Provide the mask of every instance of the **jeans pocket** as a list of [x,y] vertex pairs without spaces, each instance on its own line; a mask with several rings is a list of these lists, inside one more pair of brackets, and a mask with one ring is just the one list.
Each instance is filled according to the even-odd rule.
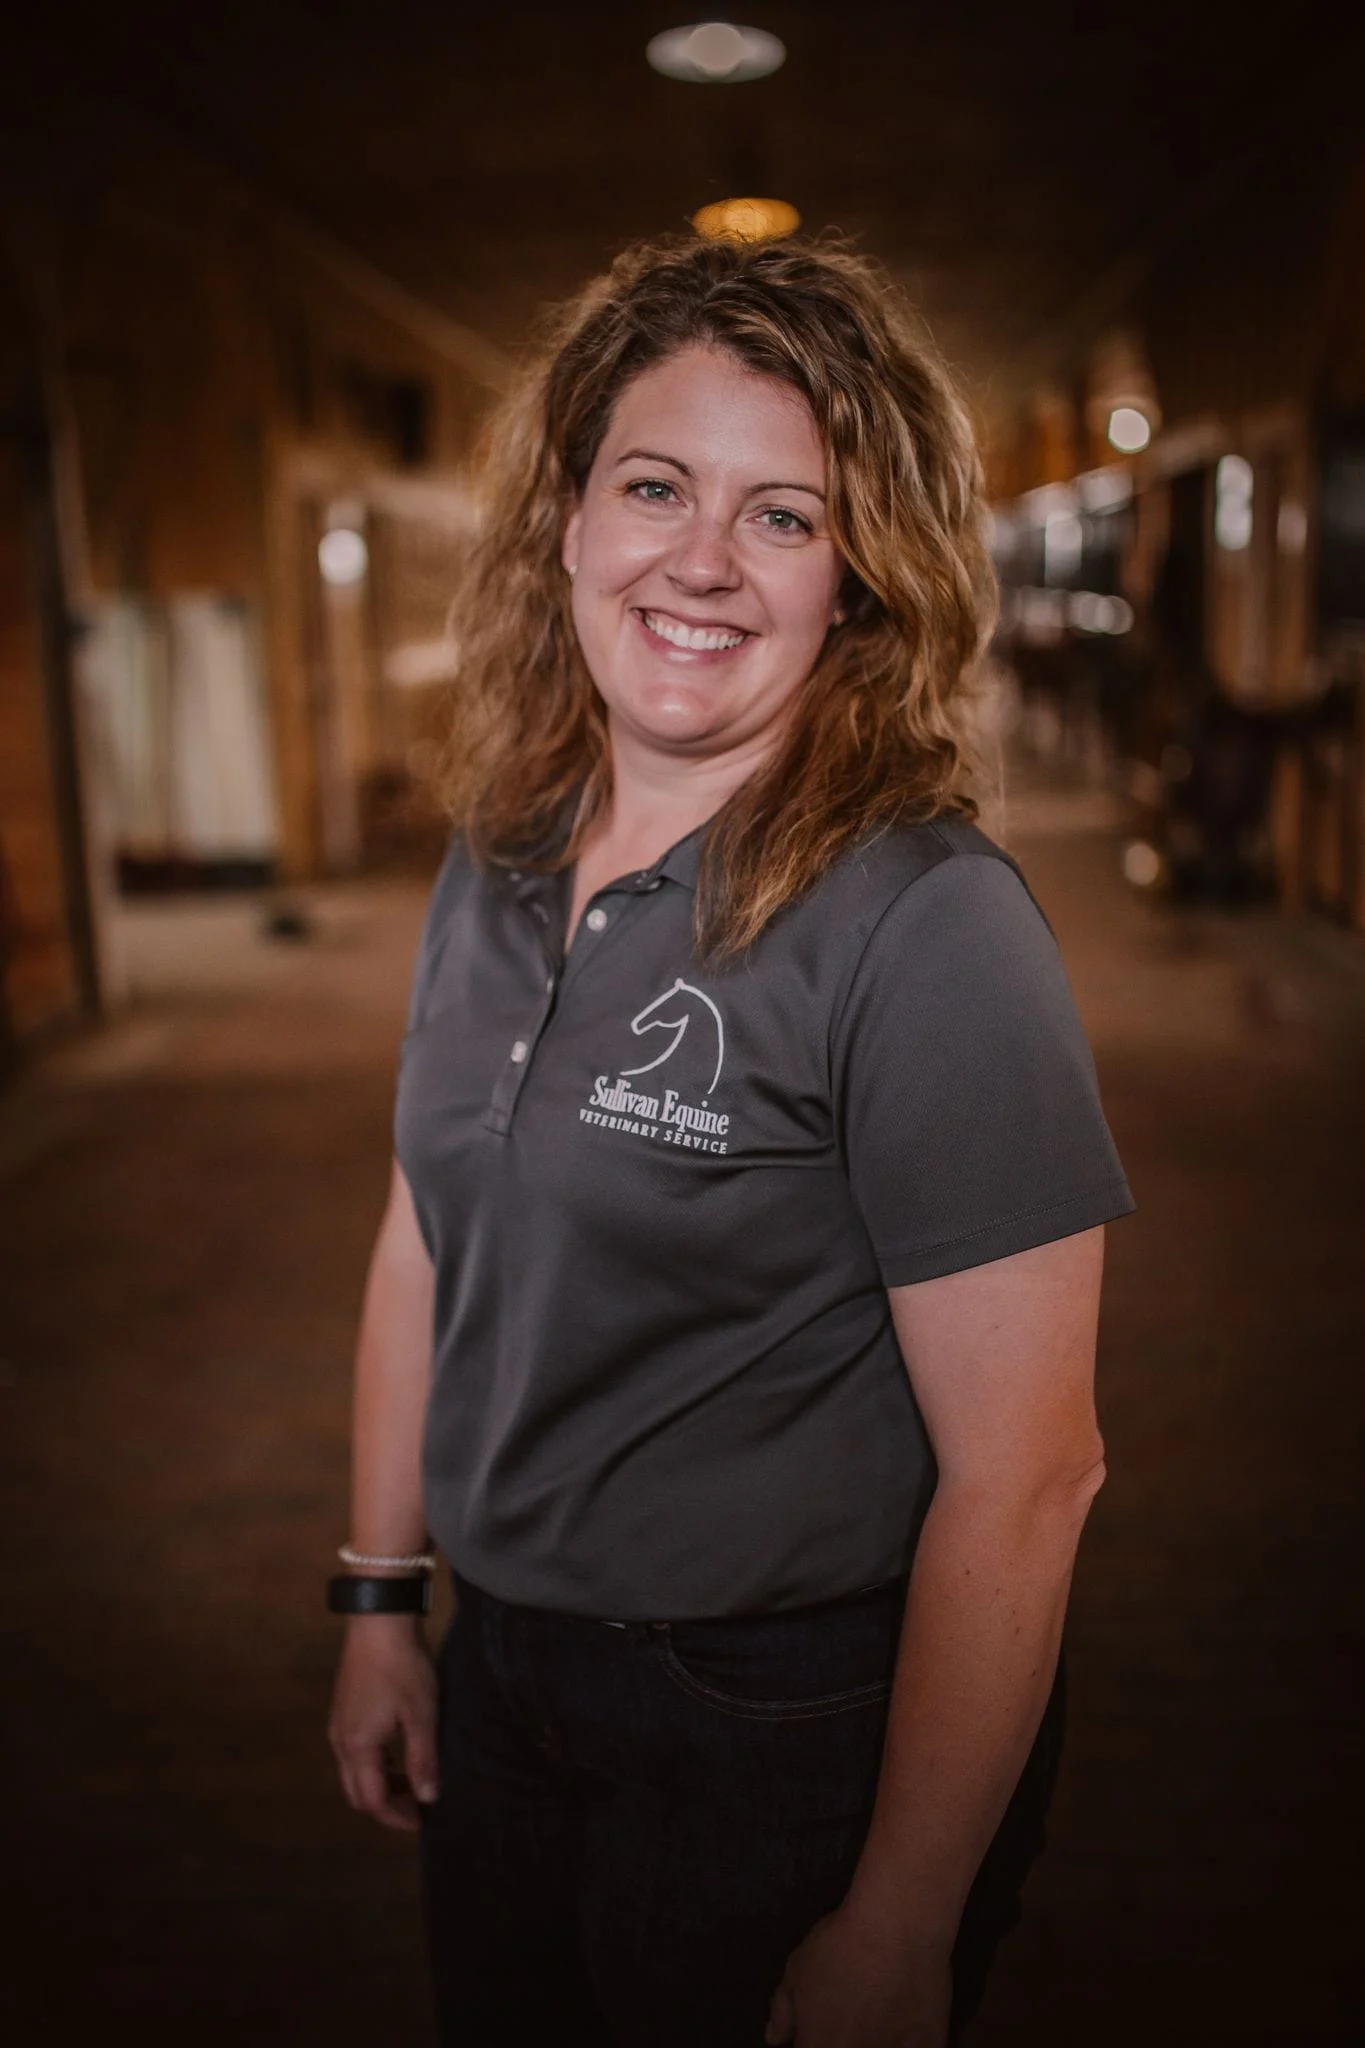
[[899,1632],[900,1600],[881,1598],[829,1605],[817,1611],[667,1624],[653,1631],[654,1654],[662,1670],[678,1689],[719,1712],[752,1720],[774,1721],[812,1719],[885,1703],[890,1693]]

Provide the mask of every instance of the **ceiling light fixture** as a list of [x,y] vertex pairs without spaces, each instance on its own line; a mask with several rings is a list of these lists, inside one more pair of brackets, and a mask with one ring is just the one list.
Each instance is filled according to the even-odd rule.
[[692,216],[692,224],[704,239],[752,243],[780,239],[792,234],[800,225],[800,215],[793,206],[783,200],[763,198],[730,198],[707,205]]
[[681,81],[713,84],[745,82],[775,73],[785,60],[786,50],[780,39],[766,31],[713,20],[665,31],[653,37],[645,48],[648,64],[661,74]]

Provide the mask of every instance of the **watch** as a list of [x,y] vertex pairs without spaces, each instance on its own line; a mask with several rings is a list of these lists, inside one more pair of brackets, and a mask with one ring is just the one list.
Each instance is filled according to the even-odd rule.
[[328,1585],[327,1605],[330,1612],[347,1615],[372,1614],[427,1614],[431,1605],[431,1584],[429,1574],[388,1578],[355,1574],[340,1574],[331,1578]]

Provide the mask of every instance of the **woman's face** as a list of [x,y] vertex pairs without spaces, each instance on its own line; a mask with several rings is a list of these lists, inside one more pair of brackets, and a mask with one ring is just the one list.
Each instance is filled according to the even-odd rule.
[[776,740],[792,700],[813,667],[834,617],[843,564],[829,533],[825,508],[826,459],[809,405],[791,386],[747,370],[725,351],[694,345],[641,373],[623,392],[563,538],[562,561],[574,573],[572,613],[587,666],[608,708],[615,736],[657,752],[706,758]]

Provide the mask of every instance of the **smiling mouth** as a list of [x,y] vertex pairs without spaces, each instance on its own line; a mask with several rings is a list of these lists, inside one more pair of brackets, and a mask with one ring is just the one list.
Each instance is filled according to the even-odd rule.
[[648,631],[671,646],[689,651],[703,652],[728,651],[737,647],[751,635],[745,630],[722,626],[691,627],[666,615],[641,609],[637,614]]

